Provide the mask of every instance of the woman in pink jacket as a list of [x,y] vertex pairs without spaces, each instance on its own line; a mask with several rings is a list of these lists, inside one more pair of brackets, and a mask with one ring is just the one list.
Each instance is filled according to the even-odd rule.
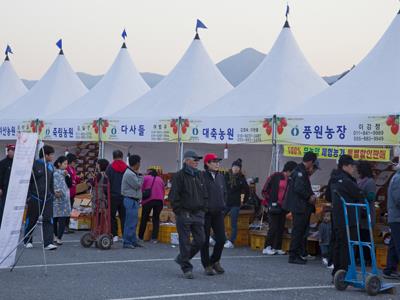
[[150,169],[144,179],[142,187],[142,191],[145,191],[151,188],[151,192],[149,197],[145,199],[143,198],[141,202],[142,206],[142,214],[140,226],[139,231],[139,239],[143,240],[144,235],[149,217],[151,211],[153,210],[152,217],[153,228],[151,241],[154,243],[158,242],[157,238],[158,238],[160,218],[160,214],[163,208],[164,202],[165,189],[165,185],[163,179],[159,175],[157,171],[153,169]]

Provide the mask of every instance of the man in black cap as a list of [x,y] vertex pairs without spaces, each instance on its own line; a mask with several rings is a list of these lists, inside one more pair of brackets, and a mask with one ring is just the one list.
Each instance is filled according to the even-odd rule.
[[1,228],[2,219],[7,193],[8,186],[11,173],[11,169],[13,161],[14,153],[15,149],[15,145],[11,144],[7,146],[7,157],[0,161],[0,226]]
[[[365,198],[363,191],[358,187],[356,179],[353,177],[356,171],[355,167],[356,163],[350,155],[342,155],[339,159],[338,164],[338,168],[332,172],[328,185],[327,191],[326,191],[328,198],[332,203],[332,220],[334,240],[333,251],[333,260],[334,268],[332,272],[333,277],[338,270],[347,270],[349,263],[349,253],[343,204],[341,197],[343,197],[347,203],[364,203],[363,199]],[[347,209],[349,226],[351,238],[355,240],[356,234],[356,217],[354,208],[348,207]]]
[[[184,161],[183,168],[174,175],[172,182],[171,190],[169,194],[169,199],[176,217],[176,224],[179,237],[179,245],[180,253],[174,261],[180,265],[186,279],[193,279],[193,275],[192,271],[193,267],[190,261],[200,250],[204,244],[205,240],[204,220],[207,204],[207,191],[202,177],[198,167],[199,161],[203,158],[195,152],[190,150],[184,153]],[[192,234],[193,242],[190,241],[190,234]]]
[[306,234],[309,226],[310,216],[315,210],[315,206],[316,197],[313,192],[310,180],[310,177],[319,167],[316,154],[312,152],[308,152],[304,154],[302,163],[300,163],[292,173],[289,179],[289,183],[286,201],[284,203],[284,209],[289,210],[292,214],[293,220],[292,237],[289,252],[289,263],[300,264],[304,264],[308,261],[304,258],[303,258],[306,240]]

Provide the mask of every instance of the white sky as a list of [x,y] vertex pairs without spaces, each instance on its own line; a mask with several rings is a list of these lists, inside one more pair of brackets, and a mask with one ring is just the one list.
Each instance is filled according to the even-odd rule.
[[[0,0],[0,46],[3,50],[9,42],[15,53],[11,58],[17,71],[22,78],[39,79],[51,64],[58,52],[55,43],[62,36],[66,56],[75,70],[95,74],[102,74],[107,71],[119,49],[122,40],[120,34],[125,26],[128,33],[127,43],[135,63],[141,72],[155,72],[167,75],[181,57],[194,36],[195,19],[199,18],[208,26],[209,30],[201,30],[200,35],[211,57],[217,62],[248,47],[252,47],[264,53],[268,52],[282,27],[286,8],[286,1],[276,0],[37,0],[18,0],[10,1]],[[290,23],[294,34],[303,52],[320,75],[329,75],[339,73],[359,62],[375,44],[390,24],[400,7],[398,0],[291,0],[290,5]]]

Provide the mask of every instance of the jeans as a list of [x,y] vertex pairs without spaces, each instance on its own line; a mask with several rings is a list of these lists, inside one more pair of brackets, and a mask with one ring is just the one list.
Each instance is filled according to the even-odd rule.
[[136,231],[138,220],[138,213],[139,205],[138,201],[125,197],[123,201],[123,202],[125,209],[125,219],[123,237],[123,241],[124,245],[133,245],[137,243],[137,238]]
[[152,235],[152,239],[155,240],[158,238],[159,230],[160,218],[160,214],[163,208],[163,204],[162,200],[155,200],[148,203],[147,203],[142,206],[142,216],[140,225],[139,230],[139,239],[143,239],[147,225],[150,213],[153,209],[152,222],[153,226]]
[[327,244],[322,245],[320,244],[321,255],[323,259],[324,258],[329,259],[330,255],[329,250],[330,250],[330,246],[331,245]]
[[[201,249],[201,261],[204,268],[212,265],[220,260],[226,239],[225,233],[224,218],[224,211],[218,211],[216,212],[206,212],[204,221],[205,223],[204,227],[205,233],[205,241],[203,246]],[[209,250],[209,240],[211,228],[213,230],[216,243],[215,244],[212,255],[210,257]]]
[[387,266],[383,271],[384,274],[389,275],[393,272],[397,272],[397,267],[399,263],[400,255],[400,223],[396,222],[397,223],[389,223],[389,226],[391,230],[391,238],[388,250],[387,259]]
[[231,224],[231,233],[230,238],[229,240],[233,243],[234,243],[237,237],[238,225],[237,227],[239,217],[240,207],[228,207],[226,212],[230,214]]
[[[176,225],[179,237],[179,247],[180,253],[175,261],[181,266],[182,271],[185,272],[191,271],[193,267],[190,261],[200,250],[204,244],[205,240],[204,218],[205,214],[201,211],[191,213],[186,211],[183,211],[176,214]],[[190,234],[192,233],[193,241],[190,240]]]

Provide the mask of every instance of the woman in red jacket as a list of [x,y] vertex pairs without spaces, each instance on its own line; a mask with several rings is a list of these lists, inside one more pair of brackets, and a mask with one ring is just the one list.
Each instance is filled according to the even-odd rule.
[[262,254],[273,255],[277,254],[280,255],[287,254],[282,249],[282,239],[287,212],[282,207],[283,202],[287,189],[288,179],[293,170],[297,167],[297,163],[293,161],[288,161],[285,165],[282,172],[278,172],[271,175],[267,180],[262,191],[262,194],[264,198],[264,204],[268,205],[268,211],[269,227],[265,247]]

